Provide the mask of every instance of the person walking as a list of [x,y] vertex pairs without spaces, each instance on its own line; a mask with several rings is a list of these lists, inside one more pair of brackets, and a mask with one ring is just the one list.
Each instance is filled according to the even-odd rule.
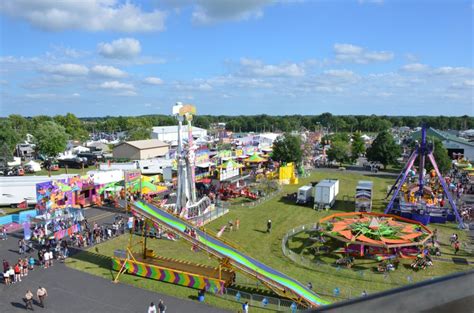
[[457,239],[456,242],[454,244],[454,253],[455,255],[459,252],[460,248],[460,243]]
[[240,220],[238,219],[236,219],[235,224],[236,230],[239,230],[240,224]]
[[152,301],[150,305],[148,308],[148,313],[157,313],[157,310],[155,305]]
[[33,296],[34,296],[30,289],[28,290],[25,295],[25,308],[26,310],[31,309],[33,312]]
[[165,313],[167,307],[166,306],[163,301],[163,300],[160,299],[158,306],[159,313]]
[[45,299],[48,295],[47,290],[45,288],[40,286],[37,291],[37,295],[39,303],[39,307],[40,306],[43,308],[45,308]]
[[249,311],[249,306],[248,302],[245,302],[242,306],[243,313],[248,313]]
[[272,225],[272,221],[269,219],[267,222],[267,233],[270,233],[271,231]]

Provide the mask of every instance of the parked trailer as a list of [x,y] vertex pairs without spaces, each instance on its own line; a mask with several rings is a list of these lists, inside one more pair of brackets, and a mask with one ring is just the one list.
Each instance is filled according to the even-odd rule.
[[330,208],[334,205],[339,189],[339,180],[323,180],[317,184],[314,189],[314,209],[326,209]]
[[10,206],[14,207],[26,200],[29,205],[36,205],[36,184],[48,181],[54,179],[63,179],[74,176],[76,175],[71,174],[68,175],[64,174],[50,177],[46,176],[32,176],[10,177],[0,177],[0,206]]
[[371,212],[372,208],[373,183],[372,181],[359,181],[356,188],[355,197],[355,208],[356,212]]
[[298,189],[297,197],[296,202],[298,204],[305,204],[311,201],[313,188],[311,185],[306,185],[308,186],[303,186]]

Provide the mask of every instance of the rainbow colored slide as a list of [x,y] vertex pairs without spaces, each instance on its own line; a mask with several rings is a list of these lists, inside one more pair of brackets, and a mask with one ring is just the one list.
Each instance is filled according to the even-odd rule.
[[[256,278],[272,289],[276,291],[282,295],[311,307],[326,305],[330,303],[320,297],[297,281],[285,275],[242,253],[214,237],[176,217],[145,201],[137,201],[132,204],[136,212],[172,231],[179,234],[183,238],[198,246],[199,248],[208,252],[221,260],[226,260],[230,266]],[[195,230],[196,236],[192,237],[184,231],[186,228]]]

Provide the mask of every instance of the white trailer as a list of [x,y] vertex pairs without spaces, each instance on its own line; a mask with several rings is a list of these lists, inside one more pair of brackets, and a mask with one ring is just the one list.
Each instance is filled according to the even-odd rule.
[[28,205],[32,205],[36,204],[36,184],[48,181],[54,179],[63,179],[74,176],[76,176],[72,174],[65,174],[48,177],[49,176],[28,176],[6,177],[0,177],[0,206],[10,206],[14,207],[26,200]]
[[339,180],[323,180],[316,185],[314,189],[314,209],[327,209],[331,208],[334,204],[336,200],[337,195],[339,191]]
[[313,187],[310,185],[306,185],[308,186],[303,186],[298,189],[297,197],[296,202],[298,204],[305,204],[311,201]]
[[362,211],[363,212],[371,212],[372,208],[373,183],[372,181],[359,181],[357,187],[356,186],[355,201],[355,210],[358,212]]

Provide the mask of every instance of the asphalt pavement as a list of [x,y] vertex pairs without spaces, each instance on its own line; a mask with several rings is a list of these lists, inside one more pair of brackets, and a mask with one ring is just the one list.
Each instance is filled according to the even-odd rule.
[[[28,276],[22,278],[22,282],[8,286],[0,284],[0,312],[5,313],[25,311],[23,298],[28,288],[35,294],[39,286],[45,287],[49,295],[46,300],[46,308],[44,309],[34,304],[35,311],[43,312],[60,313],[66,312],[75,313],[99,312],[103,313],[116,312],[147,312],[148,305],[152,302],[158,303],[161,298],[167,306],[167,312],[188,312],[199,313],[230,312],[190,300],[186,300],[160,294],[121,283],[115,284],[106,279],[69,268],[63,264],[56,262],[53,267],[46,269],[36,267]],[[19,258],[17,243],[22,234],[21,232],[10,234],[8,241],[0,241],[0,260],[6,259],[11,265]],[[117,211],[92,208],[87,210],[85,215],[90,222],[97,221],[101,223],[111,223]],[[32,254],[36,257],[36,251]]]

